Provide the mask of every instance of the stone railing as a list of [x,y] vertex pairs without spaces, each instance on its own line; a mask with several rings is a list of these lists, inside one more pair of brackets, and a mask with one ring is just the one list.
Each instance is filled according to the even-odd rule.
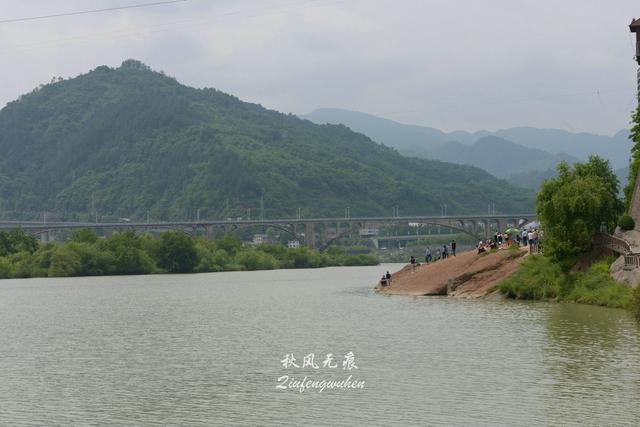
[[627,241],[621,238],[604,233],[597,233],[594,239],[594,244],[597,246],[608,249],[623,256],[624,256],[624,270],[632,270],[640,267],[640,253],[634,253],[631,248],[631,247]]

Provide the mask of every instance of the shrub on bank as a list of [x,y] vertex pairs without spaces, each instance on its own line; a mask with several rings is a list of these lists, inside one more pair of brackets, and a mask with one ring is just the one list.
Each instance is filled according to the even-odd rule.
[[[500,284],[500,291],[509,298],[520,299],[551,300],[573,302],[621,308],[629,307],[631,303],[631,291],[627,286],[612,279],[608,274],[612,259],[607,259],[596,262],[586,272],[565,272],[559,264],[544,256],[530,256],[515,274]],[[640,306],[640,295],[637,300]]]
[[574,273],[573,287],[565,299],[574,302],[620,308],[629,307],[631,293],[629,288],[625,285],[616,281],[610,277],[609,272],[612,259],[606,259],[595,263],[585,272]]
[[500,288],[501,292],[510,298],[539,300],[556,299],[563,293],[565,288],[567,288],[566,277],[559,266],[546,257],[540,256],[530,256],[521,266],[516,273],[501,283]]
[[631,296],[630,307],[632,311],[638,320],[640,320],[640,286],[637,287],[631,291]]
[[618,224],[621,229],[625,231],[633,230],[635,227],[635,221],[630,215],[626,214],[620,217],[618,221]]

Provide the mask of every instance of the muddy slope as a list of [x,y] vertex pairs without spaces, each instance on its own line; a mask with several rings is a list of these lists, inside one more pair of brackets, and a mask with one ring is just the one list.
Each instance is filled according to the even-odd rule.
[[391,286],[378,287],[379,293],[416,296],[437,295],[448,295],[453,297],[472,298],[483,297],[492,292],[497,284],[515,272],[527,254],[526,249],[516,250],[505,250],[479,255],[474,251],[462,253],[457,256],[429,264],[423,264],[417,267],[414,274],[409,265],[392,275]]

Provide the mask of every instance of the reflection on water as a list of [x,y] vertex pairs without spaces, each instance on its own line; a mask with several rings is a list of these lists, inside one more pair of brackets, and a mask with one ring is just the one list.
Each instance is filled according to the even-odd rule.
[[[624,311],[577,305],[451,300],[444,298],[379,297],[371,289],[381,273],[395,266],[194,275],[0,281],[0,425],[293,425],[639,425],[640,332],[636,322]],[[365,390],[278,391],[276,379],[284,375],[322,379],[342,378],[350,374],[365,382]],[[299,360],[312,351],[319,358],[329,353],[340,356],[353,351],[358,370],[284,369],[279,361],[290,352]]]
[[[544,347],[544,357],[545,373],[549,378],[550,408],[573,418],[584,416],[583,411],[571,403],[575,400],[580,400],[585,407],[599,408],[601,424],[620,425],[630,421],[628,415],[637,411],[634,399],[620,399],[621,396],[637,396],[640,376],[640,370],[637,359],[639,340],[638,328],[624,311],[597,307],[587,307],[575,304],[560,304],[549,306],[547,323],[548,339]],[[640,419],[636,416],[632,419],[636,425]]]

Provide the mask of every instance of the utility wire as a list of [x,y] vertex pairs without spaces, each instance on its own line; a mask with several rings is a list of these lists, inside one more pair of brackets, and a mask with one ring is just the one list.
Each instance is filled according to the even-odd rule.
[[5,55],[27,51],[40,49],[75,42],[85,42],[93,40],[106,39],[112,39],[130,36],[143,36],[159,32],[188,30],[193,31],[196,27],[209,26],[214,22],[245,17],[249,18],[263,16],[275,11],[283,11],[325,5],[333,5],[343,3],[351,0],[304,0],[285,4],[277,6],[271,6],[251,9],[231,11],[213,15],[203,18],[183,20],[128,29],[116,30],[88,35],[83,35],[32,43],[16,46],[12,49],[4,50],[0,49],[0,54]]
[[54,18],[87,14],[96,13],[100,13],[119,10],[148,7],[172,4],[184,2],[189,0],[167,0],[169,1],[164,1],[148,3],[136,4],[124,6],[90,10],[78,11],[63,13],[30,17],[12,19],[0,20],[0,24],[20,22],[30,21]]

